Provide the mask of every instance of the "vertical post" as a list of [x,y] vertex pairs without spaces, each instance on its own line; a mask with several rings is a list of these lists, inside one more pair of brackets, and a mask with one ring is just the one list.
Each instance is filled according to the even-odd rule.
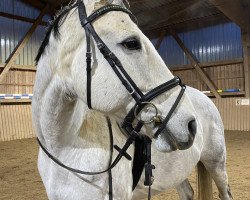
[[47,4],[36,19],[34,23],[28,31],[15,48],[9,57],[6,61],[6,63],[3,70],[0,75],[0,83],[2,82],[6,74],[7,74],[11,67],[12,66],[19,55],[21,51],[25,46],[28,42],[34,32],[39,24],[42,22],[43,17],[47,12],[49,8],[49,4]]
[[162,30],[160,34],[160,36],[157,42],[155,47],[157,51],[158,49],[159,51],[159,49],[164,38],[166,34],[166,30]]
[[208,76],[204,70],[200,67],[199,63],[193,54],[188,49],[181,40],[177,34],[174,30],[171,30],[171,33],[174,38],[181,48],[185,53],[198,73],[199,75],[206,84],[210,89],[212,91],[216,98],[220,99],[221,97],[217,90],[217,88],[213,82]]
[[245,91],[245,95],[246,97],[250,97],[250,32],[242,32],[242,41],[243,51],[244,63],[243,61],[244,69],[244,75]]

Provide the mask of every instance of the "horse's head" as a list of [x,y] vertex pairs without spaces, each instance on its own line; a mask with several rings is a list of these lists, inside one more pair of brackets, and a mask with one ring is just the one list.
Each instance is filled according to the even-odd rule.
[[[184,91],[180,84],[179,79],[171,80],[174,78],[148,38],[144,35],[133,21],[129,13],[124,10],[105,12],[90,22],[84,21],[84,12],[80,13],[81,23],[79,19],[79,5],[72,7],[67,14],[61,16],[58,22],[59,26],[51,30],[50,44],[49,48],[44,54],[54,54],[54,59],[49,60],[51,66],[57,66],[52,69],[60,77],[68,91],[67,94],[72,98],[78,99],[84,102],[87,110],[88,105],[94,109],[109,115],[115,116],[122,121],[127,114],[135,105],[136,100],[144,101],[141,95],[149,93],[150,98],[145,99],[154,104],[148,104],[144,107],[140,107],[135,114],[136,116],[140,111],[140,116],[143,120],[149,118],[150,120],[155,113],[154,108],[159,112],[158,120],[164,121],[169,112],[173,112],[168,121],[157,135],[156,140],[156,144],[159,150],[164,151],[169,151],[177,149],[187,149],[192,145],[196,131],[196,124],[193,106],[185,93],[180,95]],[[108,1],[92,1],[84,0],[88,17],[96,9],[103,5],[107,6],[111,2],[125,6],[120,0]],[[85,55],[90,49],[92,53],[91,74],[87,75],[86,68],[87,67]],[[160,124],[151,124],[146,126],[147,132],[151,137],[159,130]],[[153,89],[169,80],[173,81],[167,85],[159,92]],[[89,50],[86,44],[86,29],[91,35]],[[100,38],[113,54],[105,49],[101,49]],[[180,102],[176,105],[176,109],[170,111],[178,98]],[[93,35],[91,28],[88,24],[93,24],[95,35]],[[128,85],[126,87],[121,83],[123,78]],[[120,63],[129,77],[125,75],[123,70],[119,65]],[[131,81],[135,83],[138,88],[135,88]],[[89,77],[91,77],[91,81],[87,84]],[[91,91],[87,92],[87,88],[91,88]],[[148,105],[152,105],[150,108],[146,109]],[[41,56],[41,60],[45,58]]]

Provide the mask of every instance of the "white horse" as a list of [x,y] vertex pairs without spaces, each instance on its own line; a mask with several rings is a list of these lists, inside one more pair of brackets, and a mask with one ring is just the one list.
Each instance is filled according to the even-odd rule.
[[[102,171],[109,166],[110,148],[109,128],[107,125],[105,116],[109,116],[112,126],[114,144],[122,147],[127,139],[121,130],[120,125],[128,112],[134,105],[134,101],[101,53],[97,49],[95,42],[90,42],[94,61],[92,65],[91,98],[92,110],[88,108],[86,85],[87,80],[85,54],[87,50],[85,42],[86,36],[79,19],[77,6],[71,6],[62,12],[55,20],[51,26],[38,54],[37,72],[32,105],[33,120],[37,135],[41,142],[51,154],[67,166],[87,171]],[[170,120],[160,135],[152,143],[152,163],[157,167],[153,172],[155,180],[152,186],[152,193],[162,192],[175,186],[177,190],[181,200],[193,199],[193,191],[187,179],[197,162],[200,169],[211,174],[219,190],[221,199],[226,200],[231,199],[225,166],[226,153],[222,121],[216,108],[208,98],[198,91],[188,87]],[[170,72],[151,43],[143,34],[126,13],[122,12],[110,12],[101,16],[92,23],[99,36],[119,59],[129,75],[144,93],[174,77]],[[108,173],[87,176],[73,173],[63,168],[50,159],[40,147],[38,159],[38,169],[50,200],[79,200],[93,200],[109,199]],[[113,198],[117,200],[138,199],[144,198],[148,189],[143,185],[144,177],[142,177],[133,193],[132,188],[132,162],[122,158],[118,164],[112,169],[113,179]],[[179,85],[156,97],[152,101],[163,117],[167,115],[181,90]],[[96,9],[112,2],[94,0],[84,0],[88,17]],[[150,124],[143,128],[143,132],[152,138],[158,127]],[[201,183],[201,193],[205,199],[210,199],[207,186]],[[200,179],[202,183],[210,181],[206,172],[204,176]],[[124,6],[122,0],[114,0],[113,4]],[[133,157],[134,148],[132,145],[127,152]],[[141,117],[152,116],[151,109]],[[169,134],[174,141],[169,142]],[[113,157],[119,154],[115,150]],[[189,135],[196,135],[195,139]],[[176,150],[178,147],[183,150]]]

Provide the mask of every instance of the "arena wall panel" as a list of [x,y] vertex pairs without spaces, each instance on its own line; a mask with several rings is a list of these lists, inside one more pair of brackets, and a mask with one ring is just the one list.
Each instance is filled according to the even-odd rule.
[[[31,106],[30,102],[23,103],[19,99],[10,103],[0,100],[0,141],[8,141],[17,139],[30,138],[35,137],[35,133],[32,126],[31,111]],[[236,97],[230,98],[217,99],[212,99],[220,112],[224,123],[225,130],[229,130],[250,131],[250,106],[238,105],[237,101],[241,99],[246,99],[243,97]],[[243,73],[243,62],[236,62],[236,63],[224,65],[218,65],[206,67],[205,70],[218,86],[221,89],[238,88],[243,91],[244,90]],[[35,77],[35,71],[12,70],[8,74],[4,82],[0,87],[1,93],[12,94],[32,94]],[[196,73],[194,69],[177,70],[173,74],[180,76],[185,83],[200,90],[208,90],[207,86],[203,82]]]
[[[236,103],[244,99],[249,100],[243,97],[223,97],[225,98],[218,99],[212,98],[212,100],[215,104],[220,112],[224,123],[225,130],[250,131],[250,105],[240,105]],[[204,70],[215,84],[219,90],[234,89],[240,89],[240,95],[244,94],[245,88],[244,81],[243,62],[238,61],[222,65],[218,64],[206,67],[204,67]],[[200,78],[195,69],[186,67],[182,68],[178,68],[172,71],[175,75],[180,77],[184,83],[190,86],[198,89],[202,91],[209,91],[209,89],[202,79]]]
[[244,131],[250,131],[250,106],[248,105],[238,105],[238,101],[246,98],[239,98],[235,97],[237,98],[231,98],[213,99],[213,100],[219,111],[223,120],[225,130]]
[[[23,105],[24,104],[16,105],[6,105],[2,104],[0,107],[0,141],[7,141],[14,140],[18,139],[31,138],[35,137],[35,133],[33,129],[32,123],[31,112],[31,104]],[[234,98],[212,99],[219,111],[223,120],[225,130],[250,131],[250,107],[245,105],[237,105],[237,101],[240,99],[246,99],[244,98],[240,98],[236,97]]]
[[[15,100],[9,99],[0,99],[0,141],[9,141],[18,139],[31,138],[35,136],[35,134],[32,126],[31,115],[31,103],[30,99],[19,99]],[[31,71],[19,70],[11,69],[7,74],[4,80],[0,85],[0,94],[12,95],[15,94],[33,94],[33,87],[35,79],[35,71]]]
[[32,126],[31,113],[31,105],[29,104],[23,105],[25,104],[13,105],[7,105],[4,104],[0,105],[0,141],[9,141],[19,139],[30,138],[35,137],[35,134]]
[[[35,79],[35,71],[16,70],[10,70],[5,77],[3,81],[3,82],[0,83],[0,94],[29,94],[33,93],[33,87]],[[1,73],[1,68],[0,71]]]
[[[223,65],[217,64],[215,65],[204,67],[204,69],[206,73],[214,83],[220,91],[221,90],[234,89],[238,89],[241,91],[245,91],[244,76],[244,74],[243,61],[236,61],[238,62],[230,63]],[[208,87],[200,77],[195,69],[191,69],[187,67],[183,67],[182,69],[178,69],[173,70],[173,73],[177,76],[181,77],[183,81],[186,84],[190,86],[198,89],[202,91],[208,91],[209,89]]]

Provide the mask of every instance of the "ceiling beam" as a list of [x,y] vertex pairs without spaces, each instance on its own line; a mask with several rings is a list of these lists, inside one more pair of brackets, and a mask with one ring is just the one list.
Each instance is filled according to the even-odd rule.
[[[205,27],[211,24],[218,24],[228,22],[230,21],[224,14],[220,12],[215,14],[203,16],[202,17],[186,19],[173,23],[169,22],[169,23],[151,30],[143,30],[143,31],[148,37],[153,38],[158,37],[160,32],[164,29],[168,30],[172,27],[174,27],[175,31],[179,32],[185,30],[188,26],[188,30],[190,30]],[[168,31],[167,34],[170,34]]]
[[171,14],[165,18],[162,18],[164,19],[158,21],[152,25],[152,24],[147,25],[139,27],[142,28],[144,30],[151,30],[163,25],[164,24],[165,24],[175,17],[177,17],[177,16],[182,14],[190,10],[194,10],[197,9],[204,0],[195,0],[197,1],[193,1],[193,3],[189,4],[176,12]]
[[[145,0],[141,0],[143,1],[137,1],[134,3],[130,3],[132,12],[133,12],[133,14],[137,16],[141,14],[146,15],[144,14],[150,13],[148,14],[152,13],[152,12],[160,9],[165,10],[172,10],[170,9],[172,6],[170,1],[170,3],[166,3],[159,5],[151,5],[153,6],[142,8],[144,9],[138,12],[134,12],[133,10],[133,6],[138,7],[136,4],[142,5],[140,4],[145,3]],[[194,0],[189,0],[192,1]]]
[[[209,62],[199,63],[200,67],[203,68],[207,68],[219,66],[228,65],[238,64],[242,65],[243,63],[243,58],[237,58],[239,59],[227,60],[219,61]],[[171,71],[182,71],[194,69],[193,65],[191,64],[185,64],[183,65],[168,65]]]
[[155,47],[157,51],[158,49],[159,51],[159,49],[164,38],[166,34],[166,30],[162,30],[159,37]]
[[[64,5],[65,5],[65,4],[70,2],[70,0],[47,0],[47,4],[49,5],[50,9],[48,12],[48,14],[53,15],[56,13],[56,9],[60,9],[60,7],[58,6]],[[41,3],[44,1],[34,0],[21,0],[22,2],[35,8],[41,10],[45,7],[45,3]]]
[[[175,10],[180,10],[184,9],[188,6],[193,4],[193,2],[199,1],[197,0],[186,0],[182,2],[181,2],[177,4],[177,3],[173,1],[162,3],[159,5],[158,6],[158,2],[155,6],[154,3],[150,3],[150,6],[144,6],[140,4],[138,5],[134,5],[135,8],[134,10],[132,5],[131,8],[131,9],[137,18],[140,23],[139,24],[140,27],[151,26],[160,21],[163,19],[167,18],[172,15],[177,11]],[[140,7],[140,9],[136,9],[136,8]],[[146,0],[144,1],[148,2]]]
[[35,22],[28,31],[22,39],[15,48],[9,57],[6,61],[4,68],[0,74],[0,83],[3,81],[6,75],[14,63],[16,59],[19,55],[21,51],[25,46],[28,42],[35,30],[42,20],[44,16],[48,11],[49,9],[49,5],[46,5],[39,15],[35,21]]
[[214,5],[222,12],[231,20],[239,26],[245,31],[250,30],[250,26],[249,22],[250,16],[250,1],[248,0],[210,0],[210,2]]
[[[20,65],[14,64],[11,66],[11,70],[15,70],[30,71],[36,71],[36,67],[32,65]],[[7,63],[0,63],[0,70],[2,70],[6,64]]]
[[187,56],[188,58],[191,62],[199,75],[206,84],[208,86],[215,96],[215,97],[220,99],[221,97],[217,90],[217,88],[213,82],[206,73],[201,67],[199,64],[199,63],[195,57],[192,53],[192,52],[188,50],[188,49],[182,41],[174,30],[171,30],[171,33],[174,38],[184,52]]
[[42,10],[45,6],[45,4],[38,0],[21,0],[22,2],[26,4],[36,8],[40,10]]
[[[34,23],[35,21],[35,19],[33,19],[21,16],[11,14],[2,12],[0,12],[0,16],[3,17],[11,19],[13,19],[26,22],[30,23]],[[39,25],[46,26],[49,24],[47,22],[43,21],[39,23],[41,24]]]

